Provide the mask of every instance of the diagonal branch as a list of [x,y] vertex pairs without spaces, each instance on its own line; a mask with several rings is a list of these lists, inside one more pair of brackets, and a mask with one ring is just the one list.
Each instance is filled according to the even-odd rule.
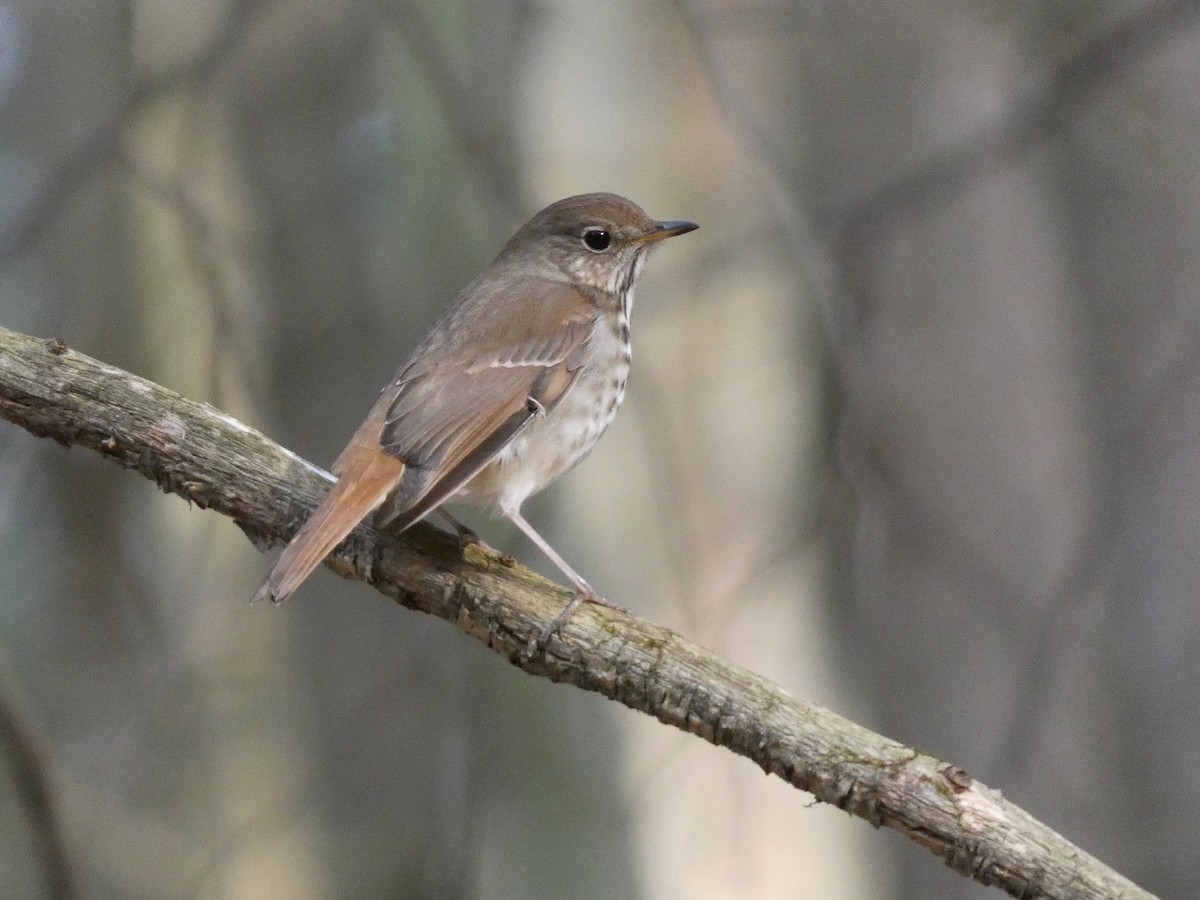
[[[955,766],[873,733],[825,709],[796,699],[774,684],[648,622],[587,606],[543,647],[535,639],[568,599],[568,592],[524,568],[474,547],[464,559],[454,539],[422,524],[396,537],[361,525],[328,561],[334,572],[367,582],[406,606],[445,619],[525,671],[593,691],[748,758],[790,784],[875,825],[894,828],[934,853],[957,871],[1019,897],[1076,898],[1146,898],[1150,896]],[[329,476],[229,416],[138,377],[70,350],[61,340],[41,340],[0,329],[0,415],[35,434],[95,450],[199,506],[230,516],[258,544],[278,543],[290,536],[327,487]]]

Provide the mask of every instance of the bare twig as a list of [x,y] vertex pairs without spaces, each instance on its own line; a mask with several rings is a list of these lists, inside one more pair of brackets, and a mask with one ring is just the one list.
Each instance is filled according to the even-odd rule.
[[[820,707],[797,700],[772,683],[650,623],[601,608],[585,608],[545,645],[536,642],[546,622],[560,611],[568,592],[524,568],[473,547],[465,559],[455,539],[422,525],[395,537],[361,525],[327,562],[336,573],[366,581],[408,607],[444,618],[527,672],[594,691],[748,758],[786,782],[877,826],[893,828],[930,850],[957,871],[1022,898],[1146,898],[1150,896],[955,766],[871,732]],[[211,407],[70,350],[61,340],[44,341],[0,329],[0,415],[33,433],[94,450],[200,506],[230,516],[258,543],[286,540],[329,485],[326,475],[256,432]]]
[[[1072,113],[1155,48],[1193,25],[1200,14],[1200,4],[1192,0],[1164,0],[1141,9],[1080,48],[1057,69],[1039,91],[1013,107],[1004,118],[931,155],[920,164],[877,187],[838,218],[836,224],[836,253],[843,282],[862,293],[864,254],[876,254],[884,239],[902,224],[933,207],[953,199],[993,171],[1060,133]],[[859,317],[869,312],[860,307]]]
[[200,82],[211,76],[224,61],[245,32],[247,21],[265,0],[235,0],[210,44],[192,59],[133,86],[114,105],[112,111],[97,124],[83,141],[53,164],[40,190],[25,207],[12,217],[10,224],[0,232],[0,263],[25,253],[68,201],[100,175],[118,159],[122,135],[126,125],[136,111],[192,81]]
[[497,102],[496,90],[510,88],[517,80],[512,69],[526,58],[514,48],[516,42],[527,40],[528,21],[537,14],[536,5],[524,2],[508,4],[504,14],[517,20],[510,24],[511,41],[502,42],[501,53],[489,53],[486,47],[472,46],[472,55],[483,57],[468,71],[458,71],[451,63],[455,55],[439,36],[434,19],[427,14],[426,5],[410,0],[384,0],[377,5],[383,19],[394,25],[398,36],[421,68],[439,104],[446,130],[454,139],[469,164],[469,171],[478,174],[482,183],[502,204],[506,213],[512,214],[522,209],[517,143],[512,127],[513,117],[495,114],[498,109],[508,110],[510,104]]

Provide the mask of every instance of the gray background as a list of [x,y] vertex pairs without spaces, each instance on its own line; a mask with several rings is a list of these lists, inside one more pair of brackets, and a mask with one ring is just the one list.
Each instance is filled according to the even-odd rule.
[[[869,726],[958,764],[1164,898],[1199,896],[1200,583],[1200,16],[1195,2],[648,2],[403,2],[14,0],[0,3],[0,325],[51,337],[224,409],[328,466],[391,373],[452,296],[534,210],[566,194],[605,189],[627,194],[655,215],[703,224],[651,259],[634,314],[635,363],[627,405],[591,460],[525,510],[556,547],[607,595]],[[43,778],[60,832],[59,867],[84,897],[680,897],[965,898],[997,895],[955,876],[913,844],[819,806],[736,758],[594,697],[524,677],[452,630],[321,571],[282,609],[246,605],[267,564],[229,521],[192,509],[100,459],[0,426],[0,705],[28,744],[0,764],[0,895],[54,895],[18,779]],[[488,540],[551,572],[504,523],[468,516]]]

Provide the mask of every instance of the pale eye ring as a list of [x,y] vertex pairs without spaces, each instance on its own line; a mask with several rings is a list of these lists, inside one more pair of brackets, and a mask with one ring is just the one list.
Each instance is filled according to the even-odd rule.
[[591,251],[595,253],[602,253],[608,250],[612,244],[612,237],[609,231],[601,227],[589,227],[584,230],[581,237],[583,244]]

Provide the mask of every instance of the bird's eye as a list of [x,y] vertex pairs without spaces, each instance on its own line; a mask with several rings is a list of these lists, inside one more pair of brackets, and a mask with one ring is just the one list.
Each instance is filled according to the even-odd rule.
[[611,246],[612,240],[611,234],[605,229],[597,227],[591,227],[584,230],[582,236],[582,240],[586,247],[593,252],[597,253],[601,253],[607,250]]

